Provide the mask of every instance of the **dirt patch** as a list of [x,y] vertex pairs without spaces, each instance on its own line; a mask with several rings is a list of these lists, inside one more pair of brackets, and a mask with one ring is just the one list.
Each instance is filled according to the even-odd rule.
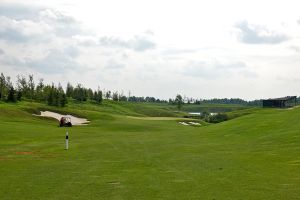
[[0,157],[0,161],[8,161],[13,159],[6,157]]
[[28,152],[22,151],[24,152],[16,152],[17,155],[31,155],[35,153],[33,152]]

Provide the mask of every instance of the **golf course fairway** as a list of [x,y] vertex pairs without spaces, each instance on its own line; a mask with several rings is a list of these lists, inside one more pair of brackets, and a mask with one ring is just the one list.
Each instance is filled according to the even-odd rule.
[[[217,200],[242,199],[291,200],[300,198],[300,108],[290,109],[254,109],[248,114],[231,120],[216,124],[206,124],[198,127],[192,126],[183,126],[175,120],[180,114],[168,109],[149,105],[129,103],[125,104],[104,102],[103,105],[70,103],[66,108],[49,107],[38,103],[23,102],[18,104],[0,103],[0,199],[41,199],[45,200],[56,199],[70,200],[75,199],[104,199],[111,200],[124,199],[128,200],[155,199],[198,199]],[[72,114],[89,119],[90,124],[85,126],[74,126],[70,128],[59,128],[56,119],[38,117],[31,115],[40,111],[51,109],[57,112]],[[69,134],[69,150],[64,150],[66,130]],[[149,117],[158,117],[153,120]]]

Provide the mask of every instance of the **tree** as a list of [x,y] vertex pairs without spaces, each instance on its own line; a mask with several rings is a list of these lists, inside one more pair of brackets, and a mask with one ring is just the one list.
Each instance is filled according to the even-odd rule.
[[110,99],[111,97],[111,91],[107,91],[105,95],[106,99]]
[[75,87],[77,88],[74,88],[73,94],[73,98],[79,101],[86,101],[87,99],[87,93],[85,88],[83,88],[81,84],[79,84]]
[[22,92],[21,91],[17,91],[16,95],[17,101],[21,101],[22,99]]
[[204,119],[210,116],[210,113],[206,111],[203,111],[200,116],[200,117]]
[[60,102],[59,102],[61,107],[64,107],[67,103],[67,97],[65,93],[62,93],[61,95]]
[[45,100],[44,99],[44,91],[43,91],[45,86],[43,82],[43,79],[40,79],[38,85],[36,87],[36,92],[35,90],[36,96],[36,100],[41,101]]
[[22,96],[28,97],[28,92],[29,94],[27,82],[25,77],[21,76],[22,77],[18,76],[17,77],[17,91],[21,93],[21,97]]
[[219,113],[215,115],[210,115],[206,121],[208,121],[210,123],[217,123],[222,122],[228,120],[228,118],[227,114],[223,113]]
[[118,92],[113,92],[113,93],[112,97],[113,101],[119,101],[119,99]]
[[98,91],[95,91],[93,97],[93,101],[94,99],[97,103],[101,103],[103,99],[102,95],[103,95],[101,90],[100,90],[98,86]]
[[6,92],[6,81],[5,77],[3,73],[1,73],[0,80],[0,100],[5,100]]
[[35,93],[34,95],[35,92],[35,84],[34,82],[33,75],[29,75],[28,86],[28,96],[32,101],[34,98]]
[[87,96],[91,101],[94,97],[93,96],[94,94],[92,89],[90,88],[88,89],[86,89]]
[[45,95],[47,96],[47,101],[48,105],[53,106],[59,106],[64,107],[67,103],[67,97],[61,85],[59,84],[57,88],[52,82],[52,85],[46,85],[44,88]]
[[49,88],[49,92],[47,96],[47,104],[51,106],[55,105],[54,104],[54,84],[51,84],[53,85]]
[[7,101],[10,102],[16,102],[16,100],[15,91],[13,86],[10,86],[10,88],[8,92]]
[[73,96],[74,88],[68,81],[66,91],[66,96],[68,97],[72,97]]
[[183,103],[183,99],[181,95],[179,94],[178,93],[175,99],[175,102],[177,106],[178,110],[181,110]]

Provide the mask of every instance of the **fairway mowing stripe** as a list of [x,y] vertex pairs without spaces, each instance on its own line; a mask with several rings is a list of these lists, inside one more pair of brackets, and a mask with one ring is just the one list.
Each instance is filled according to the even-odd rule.
[[176,182],[179,183],[189,181],[187,180],[172,180],[172,182]]
[[35,153],[33,152],[27,152],[23,151],[25,152],[16,152],[17,155],[31,155]]
[[300,163],[289,163],[289,165],[300,165]]
[[121,183],[116,181],[114,182],[108,182],[106,183],[114,187],[119,188],[124,186],[121,186]]
[[164,171],[167,173],[176,173],[176,171],[166,170],[168,171]]
[[98,178],[103,176],[97,175],[90,175],[90,177]]
[[[101,162],[113,163],[124,162],[121,160],[104,160]],[[131,159],[126,159],[129,160]]]
[[4,157],[0,157],[0,161],[5,161],[14,160],[12,158]]
[[292,160],[294,161],[289,161],[288,164],[291,165],[300,165],[300,160]]

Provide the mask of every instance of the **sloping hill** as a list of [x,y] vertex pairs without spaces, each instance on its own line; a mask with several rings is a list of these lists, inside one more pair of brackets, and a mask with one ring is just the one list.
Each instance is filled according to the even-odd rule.
[[[29,113],[41,109],[54,109],[40,104],[26,102],[17,105],[9,104],[0,104],[0,178],[0,193],[1,199],[181,199],[298,199],[300,195],[300,122],[300,108],[289,110],[265,109],[258,109],[248,110],[247,115],[214,125],[199,127],[182,126],[174,120],[139,120],[140,117],[156,115],[151,113],[154,109],[162,110],[172,116],[179,115],[173,110],[160,106],[124,104],[112,103],[108,102],[102,106],[87,104],[70,104],[66,109],[54,108],[62,112],[70,112],[76,115],[86,117],[92,121],[91,125],[82,127],[74,127],[70,129],[56,127],[58,122],[33,116]],[[70,133],[70,147],[68,151],[64,150],[64,137],[66,130]],[[130,118],[126,115],[136,116]]]

